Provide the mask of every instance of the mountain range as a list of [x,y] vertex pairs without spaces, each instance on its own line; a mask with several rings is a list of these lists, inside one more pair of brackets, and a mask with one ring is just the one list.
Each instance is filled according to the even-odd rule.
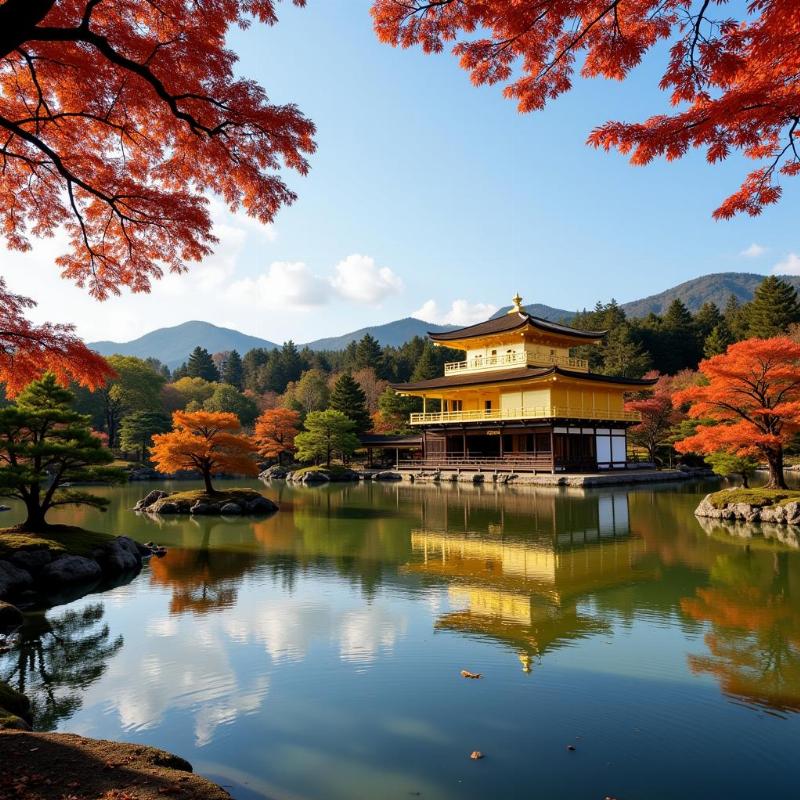
[[[274,342],[202,321],[189,321],[173,327],[157,329],[129,342],[104,341],[89,343],[90,347],[103,355],[118,354],[157,358],[171,368],[175,368],[185,361],[192,349],[199,345],[212,353],[236,349],[241,355],[253,348],[273,349],[280,346]],[[675,299],[679,299],[694,313],[706,302],[714,302],[722,309],[731,295],[743,302],[750,301],[755,289],[765,276],[760,274],[728,272],[705,275],[685,282],[659,293],[620,305],[629,318],[643,317],[651,313],[662,314]],[[339,350],[369,333],[383,346],[399,346],[416,336],[453,329],[458,326],[429,323],[412,317],[408,317],[380,325],[367,327],[338,336],[319,339],[306,343],[312,350]],[[526,309],[535,316],[556,321],[568,321],[576,312],[535,303],[525,304]],[[786,281],[800,291],[800,276],[780,276]],[[507,306],[498,311],[495,316],[500,316],[511,307]]]

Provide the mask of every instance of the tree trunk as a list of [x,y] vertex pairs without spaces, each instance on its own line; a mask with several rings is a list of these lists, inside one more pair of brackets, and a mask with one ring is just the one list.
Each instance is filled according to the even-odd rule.
[[214,494],[215,492],[211,482],[211,477],[209,469],[204,469],[202,473],[205,486],[205,490],[207,494]]
[[787,489],[783,469],[783,450],[780,448],[776,450],[768,450],[766,453],[769,471],[769,480],[766,488],[779,489]]
[[32,498],[25,501],[27,515],[25,520],[20,527],[22,531],[30,532],[43,531],[47,526],[45,515],[45,511],[40,502],[38,497]]
[[55,0],[8,0],[0,6],[0,57],[5,57],[26,41],[34,33],[33,28],[44,19],[46,15],[55,4]]
[[747,473],[742,472],[741,476],[742,480],[742,487],[746,489],[749,489],[749,481]]

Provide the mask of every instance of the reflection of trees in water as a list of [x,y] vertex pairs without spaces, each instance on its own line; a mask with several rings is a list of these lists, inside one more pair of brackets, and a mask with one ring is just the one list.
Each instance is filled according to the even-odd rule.
[[711,628],[704,638],[710,654],[689,656],[690,667],[696,673],[707,673],[717,678],[724,693],[745,703],[784,712],[800,712],[800,610],[791,589],[796,576],[791,571],[793,564],[788,553],[753,553],[747,549],[737,553],[718,557],[710,573],[711,586],[697,589],[694,597],[685,598],[682,603],[683,611],[694,619],[711,623]]
[[60,720],[68,718],[81,706],[83,691],[100,678],[106,670],[108,660],[123,646],[123,636],[112,638],[107,624],[100,624],[104,614],[103,603],[95,603],[78,610],[67,610],[57,615],[41,613],[28,615],[20,634],[19,647],[0,659],[0,679],[28,696],[31,702],[34,725],[37,730],[53,730]]
[[230,607],[235,603],[239,584],[244,574],[253,569],[258,561],[258,554],[251,551],[219,548],[210,546],[214,527],[206,527],[200,545],[194,548],[170,548],[165,557],[151,560],[150,569],[153,584],[172,588],[170,612],[178,615],[187,611],[200,614],[206,613],[214,609]]

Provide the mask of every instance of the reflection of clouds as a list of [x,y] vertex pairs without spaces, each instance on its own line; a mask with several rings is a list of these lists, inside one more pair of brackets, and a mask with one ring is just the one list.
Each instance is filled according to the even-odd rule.
[[[133,602],[157,603],[142,626],[126,634],[125,659],[113,659],[104,678],[87,691],[86,705],[98,704],[118,715],[122,729],[130,731],[159,727],[163,720],[182,711],[191,716],[196,746],[210,744],[220,726],[230,725],[241,716],[258,712],[270,688],[270,670],[305,660],[315,648],[332,650],[344,664],[364,666],[372,663],[381,655],[391,651],[407,629],[406,616],[378,600],[363,608],[360,599],[348,593],[326,592],[318,580],[297,586],[292,596],[270,591],[270,585],[254,583],[241,587],[236,605],[200,616],[186,613],[165,615],[169,594],[144,596],[145,584],[138,584],[143,594]],[[258,654],[240,657],[247,647],[254,644],[264,649],[270,661]]]
[[398,635],[404,634],[406,629],[406,620],[395,612],[380,606],[373,605],[363,609],[347,612],[341,617],[339,642],[341,659],[346,662],[367,663],[374,661],[379,651],[392,651]]

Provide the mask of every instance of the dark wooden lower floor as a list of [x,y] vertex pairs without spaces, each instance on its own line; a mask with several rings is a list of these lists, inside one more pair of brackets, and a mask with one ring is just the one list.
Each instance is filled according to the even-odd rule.
[[422,456],[417,465],[425,468],[494,469],[499,471],[560,472],[584,472],[627,468],[627,429],[619,423],[583,423],[564,421],[563,423],[543,425],[510,424],[501,426],[474,425],[452,426],[425,429],[422,433]]

